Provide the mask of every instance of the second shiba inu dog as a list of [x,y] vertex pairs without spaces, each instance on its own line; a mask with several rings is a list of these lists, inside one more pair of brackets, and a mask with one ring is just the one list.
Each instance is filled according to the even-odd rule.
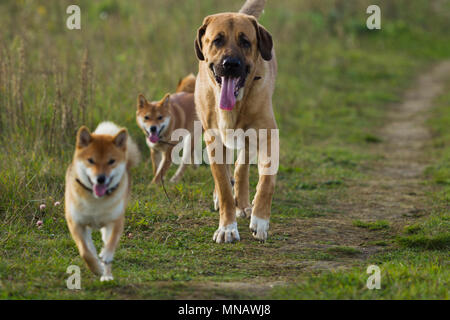
[[195,89],[195,85],[196,79],[195,75],[191,73],[187,76],[181,79],[180,80],[178,84],[176,89],[176,93],[181,92],[183,92],[194,93]]
[[183,138],[184,150],[191,150],[183,155],[182,163],[170,181],[175,182],[180,180],[186,168],[187,164],[192,163],[192,158],[194,151],[194,121],[198,120],[195,109],[194,98],[193,91],[195,87],[195,76],[191,74],[180,81],[175,94],[167,94],[159,101],[150,102],[141,94],[138,96],[136,118],[138,126],[142,129],[147,138],[146,141],[150,149],[154,177],[151,183],[160,183],[172,163],[171,152],[178,141],[172,141],[171,137],[174,130],[183,128],[189,131],[190,135]]
[[[113,280],[111,269],[114,254],[124,227],[124,214],[130,195],[131,183],[130,168],[138,164],[140,155],[137,147],[128,134],[126,128],[121,128],[111,122],[102,122],[92,134],[85,126],[81,127],[77,134],[76,148],[73,160],[68,169],[66,175],[65,202],[65,214],[68,226],[72,236],[75,241],[81,256],[91,271],[96,274],[101,276],[100,281]],[[100,229],[104,246],[98,258],[91,236],[92,229]]]

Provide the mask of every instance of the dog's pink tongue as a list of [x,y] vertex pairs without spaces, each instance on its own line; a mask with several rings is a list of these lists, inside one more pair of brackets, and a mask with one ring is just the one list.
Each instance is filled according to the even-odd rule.
[[155,143],[159,141],[159,137],[156,133],[152,133],[149,138],[149,140],[153,143]]
[[236,102],[236,99],[234,94],[236,85],[237,83],[237,79],[235,78],[227,77],[223,77],[221,78],[222,82],[222,87],[220,97],[220,108],[224,110],[232,110]]
[[107,189],[106,185],[102,184],[103,185],[95,184],[94,187],[94,191],[96,195],[96,196],[101,197],[105,195],[107,190]]

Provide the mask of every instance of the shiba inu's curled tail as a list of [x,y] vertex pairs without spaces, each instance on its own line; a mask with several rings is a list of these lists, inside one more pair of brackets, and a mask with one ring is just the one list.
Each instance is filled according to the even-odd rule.
[[242,7],[238,13],[242,13],[250,15],[256,17],[254,18],[259,18],[264,9],[265,4],[267,0],[247,0]]
[[[137,166],[139,163],[141,158],[139,150],[136,144],[128,133],[127,142],[127,165],[129,168]],[[107,121],[105,122],[101,122],[98,126],[94,132],[94,134],[116,136],[123,128],[118,126],[112,122]]]
[[132,139],[130,135],[128,135],[127,144],[127,163],[129,168],[136,167],[139,163],[141,159],[140,151],[139,150],[136,144]]
[[196,78],[194,74],[190,73],[189,75],[182,79],[181,78],[177,86],[176,91],[177,93],[180,92],[194,93],[195,89],[195,86]]

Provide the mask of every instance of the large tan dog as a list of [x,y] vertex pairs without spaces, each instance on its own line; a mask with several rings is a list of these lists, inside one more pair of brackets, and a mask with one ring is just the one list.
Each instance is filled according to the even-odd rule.
[[[114,254],[124,227],[124,216],[131,189],[131,183],[130,168],[138,164],[140,155],[137,147],[128,134],[126,129],[117,126],[111,122],[102,122],[92,135],[84,125],[78,130],[75,154],[66,174],[65,201],[65,216],[69,229],[82,257],[91,271],[101,276],[101,281],[113,280],[111,269]],[[92,229],[100,229],[104,246],[98,258],[91,235]]]
[[[255,129],[258,134],[258,158],[259,180],[256,194],[251,207],[249,197],[249,162],[236,164],[234,174],[235,182],[233,195],[228,166],[211,160],[215,155],[215,151],[208,147],[208,153],[215,184],[215,193],[219,199],[220,215],[219,227],[212,238],[218,243],[240,241],[235,215],[246,217],[251,215],[250,228],[255,238],[262,241],[266,240],[269,226],[272,196],[274,192],[276,173],[264,174],[264,169],[271,165],[269,159],[273,149],[271,140],[275,140],[273,133],[277,127],[272,108],[272,96],[274,89],[277,67],[273,47],[272,38],[268,31],[258,23],[257,19],[264,8],[265,0],[248,0],[238,13],[223,13],[207,16],[198,31],[195,43],[195,49],[199,62],[199,71],[195,88],[195,97],[196,109],[205,131],[205,141],[209,147],[213,141],[207,129],[217,129],[223,142],[227,147],[226,136],[227,129]],[[261,154],[261,148],[265,144],[267,148],[267,156]],[[259,129],[266,129],[267,136],[259,135]],[[246,144],[246,155],[248,159],[248,148]],[[224,146],[223,153],[228,152]]]

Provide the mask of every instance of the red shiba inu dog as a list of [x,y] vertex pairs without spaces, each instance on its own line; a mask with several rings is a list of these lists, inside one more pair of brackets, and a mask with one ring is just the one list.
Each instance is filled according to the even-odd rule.
[[[66,173],[65,204],[65,215],[70,232],[78,248],[80,254],[92,272],[101,276],[100,281],[113,280],[111,269],[114,254],[124,227],[124,214],[130,195],[131,183],[130,168],[138,164],[140,156],[137,146],[129,136],[125,128],[121,128],[111,122],[102,122],[92,134],[84,125],[78,130],[74,157]],[[92,229],[100,229],[104,246],[98,258],[91,236]]]
[[181,92],[183,92],[194,93],[195,89],[195,85],[196,79],[195,75],[191,73],[192,74],[190,74],[184,78],[180,79],[176,89],[176,93]]
[[141,94],[138,96],[136,117],[137,123],[147,137],[146,142],[150,149],[154,177],[151,183],[160,183],[164,177],[172,162],[171,154],[174,147],[179,141],[172,141],[172,133],[177,129],[185,129],[190,133],[183,138],[184,150],[191,150],[188,152],[184,153],[179,168],[170,180],[172,182],[178,182],[181,178],[188,164],[192,163],[194,148],[194,121],[198,119],[196,114],[194,100],[195,76],[191,74],[180,81],[175,94],[167,94],[159,101],[150,102]]

